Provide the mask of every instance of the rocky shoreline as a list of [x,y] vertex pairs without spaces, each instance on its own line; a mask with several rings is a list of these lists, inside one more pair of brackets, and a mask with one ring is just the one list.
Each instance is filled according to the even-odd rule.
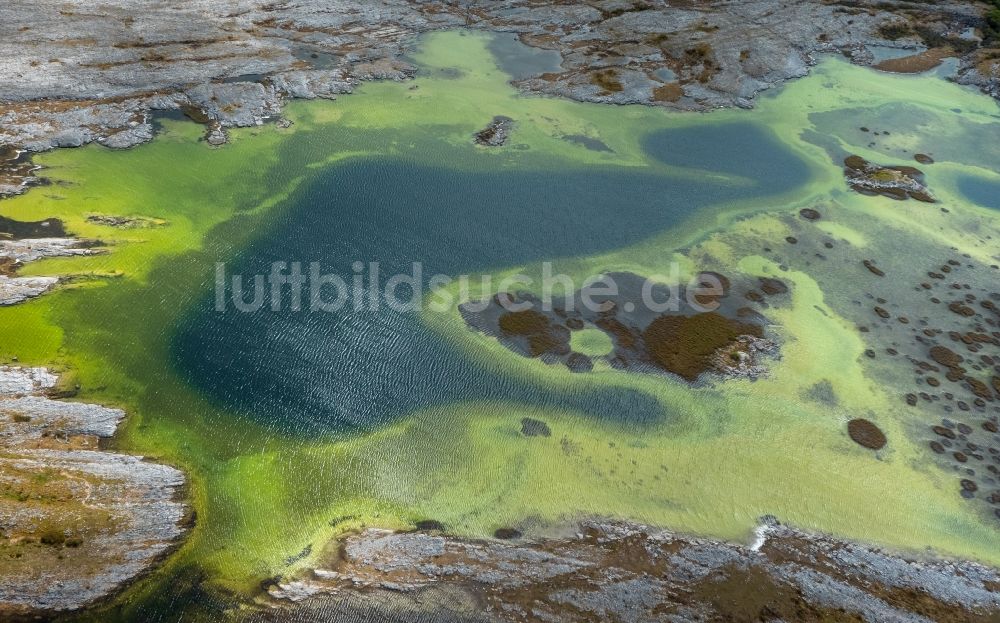
[[119,409],[54,399],[48,396],[59,391],[59,377],[44,368],[0,367],[0,605],[0,618],[8,620],[76,610],[108,597],[146,571],[177,544],[191,518],[187,506],[180,498],[185,479],[180,470],[135,456],[101,451],[102,441],[111,438],[126,414]]
[[367,80],[407,80],[416,70],[401,57],[420,34],[434,30],[464,28],[513,33],[527,46],[560,54],[559,70],[518,77],[517,85],[523,89],[582,101],[658,105],[684,111],[734,106],[751,107],[758,93],[807,74],[818,53],[841,53],[860,65],[881,65],[876,51],[910,50],[915,62],[897,62],[890,67],[926,67],[950,55],[960,59],[954,80],[1000,98],[1000,65],[995,38],[981,6],[957,2],[936,3],[839,1],[688,2],[601,0],[571,4],[542,4],[525,0],[479,0],[462,4],[389,0],[359,8],[354,2],[312,0],[294,3],[163,2],[136,12],[124,0],[95,6],[83,0],[68,2],[15,0],[0,7],[0,79],[5,88],[0,103],[0,149],[16,157],[0,159],[0,193],[13,193],[36,176],[24,153],[98,142],[111,148],[127,148],[152,139],[154,111],[178,111],[206,126],[206,140],[214,146],[226,142],[226,128],[254,126],[279,116],[288,98],[335,98]]
[[308,613],[328,613],[329,604],[364,596],[367,610],[410,613],[397,620],[421,620],[429,610],[444,611],[436,620],[498,621],[731,621],[735,620],[951,622],[995,621],[1000,614],[1000,577],[995,570],[969,562],[925,561],[887,553],[872,547],[804,532],[764,517],[749,545],[688,537],[640,525],[599,521],[586,522],[567,538],[526,541],[459,539],[433,530],[404,533],[370,529],[346,538],[341,547],[327,554],[325,563],[302,576],[275,584],[268,589],[268,603],[276,613],[258,620],[280,620],[294,610],[297,620],[312,620]]
[[21,277],[16,275],[16,271],[25,264],[45,258],[90,255],[102,252],[88,245],[87,241],[67,237],[63,238],[0,239],[0,307],[20,303],[48,292],[59,283],[59,278],[47,276],[31,277]]

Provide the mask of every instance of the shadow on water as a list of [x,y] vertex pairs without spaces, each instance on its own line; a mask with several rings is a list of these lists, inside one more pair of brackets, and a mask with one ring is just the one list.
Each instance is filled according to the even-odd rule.
[[996,210],[1000,210],[1000,182],[989,180],[974,176],[960,176],[957,182],[957,187],[960,193],[972,202],[978,205]]
[[[353,262],[380,262],[380,285],[395,273],[412,274],[412,262],[422,262],[424,284],[432,276],[484,272],[550,259],[595,254],[625,247],[672,227],[698,208],[722,202],[781,193],[807,180],[808,168],[763,130],[749,123],[666,131],[650,136],[648,151],[670,164],[715,170],[756,179],[753,186],[721,184],[712,179],[680,179],[614,168],[541,172],[517,170],[459,171],[386,159],[355,160],[329,169],[291,196],[292,207],[255,242],[227,264],[229,275],[268,275],[273,261],[320,262],[324,273],[336,273],[351,283]],[[416,314],[381,309],[356,311],[349,306],[336,313],[308,312],[308,296],[301,311],[291,311],[287,293],[280,311],[236,312],[230,303],[227,313],[214,312],[214,297],[208,293],[176,333],[173,349],[183,376],[220,405],[287,434],[373,429],[421,408],[463,401],[514,401],[544,408],[569,409],[611,420],[641,422],[662,417],[662,410],[650,396],[632,390],[562,390],[522,378],[466,355],[424,325]]]
[[514,33],[499,33],[490,39],[488,46],[498,65],[501,69],[515,80],[520,80],[538,76],[547,73],[561,71],[562,55],[557,50],[547,50],[526,45],[520,41]]
[[[756,186],[746,193],[750,196],[763,196],[785,193],[804,183],[810,173],[806,164],[776,141],[770,132],[761,127],[743,122],[695,126],[660,131],[650,135],[643,146],[650,155],[668,165],[712,171],[754,180]],[[710,187],[711,180],[706,180],[699,191],[707,197],[717,190]]]

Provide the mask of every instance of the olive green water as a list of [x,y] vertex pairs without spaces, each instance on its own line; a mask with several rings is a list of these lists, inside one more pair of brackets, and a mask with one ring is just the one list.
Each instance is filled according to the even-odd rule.
[[[0,215],[22,220],[61,217],[75,234],[108,242],[110,254],[33,263],[23,273],[77,276],[71,284],[28,304],[0,309],[0,359],[67,370],[67,382],[81,384],[80,400],[122,405],[131,415],[115,447],[179,465],[188,473],[199,521],[184,545],[160,570],[130,590],[117,615],[158,619],[180,609],[200,613],[255,591],[261,579],[310,567],[336,535],[364,524],[406,529],[417,519],[434,518],[459,535],[484,536],[511,524],[532,536],[560,532],[576,518],[596,515],[626,518],[708,536],[745,541],[759,516],[769,513],[795,525],[910,551],[925,550],[1000,564],[996,522],[953,492],[953,477],[933,465],[911,435],[895,389],[873,382],[858,331],[838,313],[856,296],[849,284],[822,289],[806,264],[781,267],[732,240],[782,239],[788,232],[782,216],[818,204],[830,216],[816,226],[857,247],[892,244],[900,230],[925,246],[896,249],[903,256],[956,245],[988,265],[996,253],[997,211],[973,203],[958,190],[963,175],[989,179],[1000,170],[1000,153],[980,136],[1000,136],[1000,114],[993,100],[927,76],[888,76],[827,59],[809,76],[762,100],[756,110],[682,116],[644,107],[605,107],[516,94],[494,63],[484,36],[446,33],[428,37],[416,58],[428,71],[411,83],[369,84],[336,102],[291,103],[286,113],[295,125],[235,131],[230,146],[212,150],[197,141],[201,127],[170,121],[155,142],[123,153],[95,147],[47,153],[38,159],[54,183],[0,204]],[[586,375],[520,357],[488,338],[467,330],[457,312],[425,313],[412,321],[463,360],[515,385],[533,387],[532,393],[418,403],[366,430],[338,427],[291,431],[191,380],[191,361],[177,355],[177,341],[211,293],[215,261],[240,262],[304,215],[298,200],[320,178],[370,161],[432,166],[453,175],[479,175],[490,168],[511,174],[608,176],[673,187],[711,187],[716,201],[687,210],[671,203],[672,215],[647,232],[620,239],[621,248],[582,242],[583,253],[555,253],[556,268],[579,278],[602,270],[666,273],[674,260],[691,272],[710,267],[747,275],[779,275],[794,287],[791,305],[768,313],[784,349],[765,380],[716,383],[696,388],[659,376],[630,374],[600,365]],[[914,151],[932,152],[939,162],[927,169],[928,184],[951,210],[947,220],[934,208],[848,193],[832,151],[848,151],[878,162],[905,161]],[[780,142],[780,158],[756,159],[751,169],[716,168],[697,140],[736,123]],[[510,146],[487,152],[470,144],[470,136],[499,113],[518,120]],[[588,413],[583,395],[629,396],[659,417],[633,422],[626,413]],[[852,417],[874,418],[891,440],[877,455],[854,444],[843,431]],[[93,212],[164,218],[159,228],[117,231],[85,221]],[[548,422],[552,437],[526,439],[518,432],[525,415]],[[892,133],[874,145],[856,129],[860,115]],[[685,138],[654,157],[649,137],[665,130]],[[498,276],[538,270],[532,264],[475,266]],[[608,348],[597,336],[580,334],[579,349],[597,353]],[[834,407],[808,390],[827,383],[838,398]],[[566,135],[597,138],[612,151],[588,149]],[[754,183],[754,177],[785,179],[791,166],[802,168],[789,184]],[[317,221],[335,229],[338,219],[317,214]],[[351,209],[332,201],[314,210]],[[741,163],[729,153],[718,163]],[[548,259],[542,248],[531,259]]]

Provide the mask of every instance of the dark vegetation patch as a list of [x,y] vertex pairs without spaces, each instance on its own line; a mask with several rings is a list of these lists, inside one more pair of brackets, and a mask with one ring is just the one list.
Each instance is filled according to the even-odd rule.
[[684,90],[681,84],[677,82],[672,82],[653,88],[653,97],[654,101],[663,102],[678,102],[684,95]]
[[414,525],[418,531],[443,531],[445,528],[443,524],[439,521],[431,519],[418,520]]
[[597,85],[604,91],[608,93],[615,93],[623,91],[624,87],[620,81],[617,72],[612,68],[591,72],[591,83]]
[[582,146],[592,151],[603,152],[614,152],[611,148],[601,140],[581,134],[572,134],[563,136],[563,140]]
[[515,529],[511,528],[498,528],[494,533],[494,537],[498,539],[505,540],[511,540],[520,538],[523,534],[521,532]]
[[802,208],[799,213],[804,219],[811,221],[819,220],[821,217],[821,213],[813,208]]
[[61,220],[55,218],[51,218],[35,222],[23,222],[0,216],[0,238],[19,239],[44,238],[52,238],[65,237],[67,233]]
[[924,202],[933,203],[935,200],[924,184],[924,175],[920,170],[909,166],[884,166],[872,163],[857,155],[850,155],[844,159],[844,173],[851,188],[859,193],[869,195],[879,195],[898,200],[913,199]]
[[535,436],[547,437],[551,437],[551,430],[545,422],[531,418],[527,417],[521,419],[521,433],[527,437],[537,437]]
[[653,362],[660,367],[689,381],[694,381],[702,373],[709,369],[712,355],[718,350],[734,342],[738,336],[749,335],[760,338],[764,334],[759,326],[733,320],[714,312],[709,312],[690,316],[663,315],[652,322],[643,333],[643,338]]
[[955,55],[951,48],[932,48],[906,57],[887,59],[873,66],[877,70],[895,73],[920,73],[928,71],[940,65],[945,58]]
[[864,447],[876,450],[883,448],[886,444],[887,440],[880,428],[870,421],[866,419],[854,419],[848,422],[848,433],[852,440]]
[[499,319],[499,328],[505,333],[516,335],[522,335],[526,336],[544,332],[548,330],[550,325],[549,317],[535,310],[524,310],[504,313]]

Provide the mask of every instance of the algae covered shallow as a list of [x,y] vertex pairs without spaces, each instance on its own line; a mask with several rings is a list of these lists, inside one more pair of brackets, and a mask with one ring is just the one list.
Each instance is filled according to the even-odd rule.
[[[996,103],[931,76],[886,76],[830,59],[753,110],[686,116],[645,108],[596,106],[517,94],[492,58],[489,38],[463,32],[428,36],[415,60],[426,70],[410,83],[373,83],[335,102],[294,103],[286,112],[294,125],[239,131],[224,149],[207,149],[193,123],[167,121],[155,142],[123,153],[92,147],[39,157],[53,184],[0,204],[1,216],[23,220],[57,217],[75,234],[105,241],[108,255],[41,261],[25,272],[74,276],[67,286],[27,304],[0,310],[0,358],[68,368],[84,400],[122,405],[131,415],[117,446],[179,465],[190,475],[198,522],[184,548],[103,617],[175,618],[178,610],[209,616],[255,594],[262,580],[306,569],[333,537],[363,524],[402,529],[431,518],[458,535],[485,536],[507,525],[533,535],[558,534],[582,516],[620,517],[707,536],[746,541],[760,517],[769,514],[797,526],[895,548],[1000,563],[996,519],[988,508],[956,494],[958,474],[928,453],[920,405],[915,414],[901,398],[912,380],[885,359],[865,357],[871,335],[857,331],[870,307],[860,259],[877,256],[888,275],[957,247],[985,266],[997,263],[997,215],[962,197],[960,175],[1000,169],[986,136],[1000,136]],[[689,273],[713,269],[735,278],[777,277],[790,286],[788,300],[767,310],[769,329],[783,345],[766,378],[689,384],[669,376],[625,372],[599,361],[585,374],[517,354],[465,324],[456,305],[442,312],[215,312],[215,265],[246,276],[266,272],[274,261],[320,262],[328,271],[351,275],[353,262],[380,262],[385,276],[421,261],[426,274],[537,274],[544,259],[575,278],[611,271],[669,275],[672,261]],[[840,162],[846,152],[888,164],[909,162],[918,151],[935,156],[926,178],[948,208],[853,194],[844,184]],[[890,441],[877,454],[850,441],[846,422],[860,416],[875,421]],[[516,120],[509,145],[491,150],[474,146],[472,136],[499,114]],[[86,220],[94,214],[142,216],[163,222],[157,227],[122,231]],[[599,337],[581,333],[579,349],[600,357],[609,348]],[[881,297],[900,301],[914,284],[879,283]],[[523,418],[545,422],[551,436],[523,436]],[[797,215],[802,208],[818,209],[823,217],[811,224]]]

